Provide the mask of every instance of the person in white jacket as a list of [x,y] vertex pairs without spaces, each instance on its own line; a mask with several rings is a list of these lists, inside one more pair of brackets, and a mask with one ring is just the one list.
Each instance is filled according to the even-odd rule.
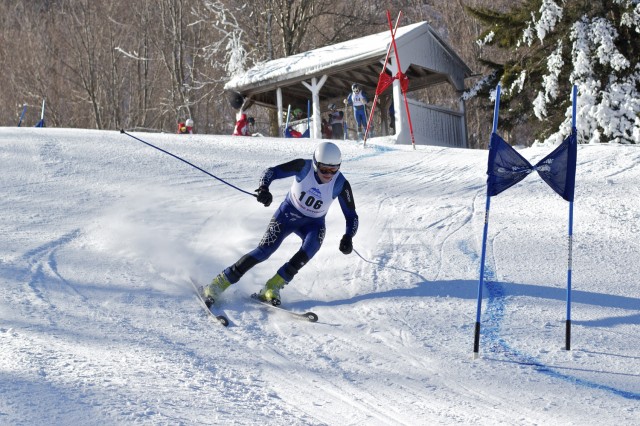
[[254,266],[266,260],[276,251],[287,236],[294,233],[302,239],[302,246],[266,283],[259,293],[260,300],[271,302],[275,306],[280,305],[280,290],[294,278],[301,268],[309,262],[321,247],[326,232],[325,217],[333,201],[337,198],[346,220],[346,229],[339,245],[340,251],[345,254],[351,253],[353,248],[352,238],[356,235],[358,227],[358,217],[350,184],[340,171],[342,159],[340,150],[333,142],[323,142],[316,147],[312,159],[298,159],[266,169],[260,178],[257,201],[269,207],[273,199],[268,186],[275,180],[290,177],[294,177],[290,190],[269,223],[267,230],[257,247],[218,274],[210,284],[203,289],[203,297],[207,305],[211,306],[224,290],[240,280],[242,276]]

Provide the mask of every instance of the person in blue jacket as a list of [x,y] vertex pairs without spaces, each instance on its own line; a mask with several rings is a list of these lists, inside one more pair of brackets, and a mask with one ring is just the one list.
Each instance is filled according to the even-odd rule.
[[243,256],[236,262],[222,271],[212,282],[203,289],[203,297],[209,307],[231,285],[239,281],[243,275],[256,265],[266,260],[276,251],[287,236],[294,233],[302,239],[301,247],[277,272],[258,293],[260,299],[271,303],[275,306],[281,304],[280,291],[319,250],[325,236],[325,217],[333,201],[337,198],[346,220],[346,229],[339,245],[339,250],[345,254],[351,253],[353,248],[352,239],[358,231],[358,218],[351,186],[340,170],[342,159],[339,147],[332,142],[323,142],[316,147],[312,159],[298,159],[264,170],[260,179],[257,194],[257,201],[268,207],[273,199],[268,187],[274,180],[294,177],[290,190],[270,221],[265,234],[256,248]]
[[[366,129],[368,120],[366,106],[369,101],[365,93],[357,83],[352,83],[352,91],[344,102],[347,105],[353,105],[354,116],[356,123],[355,127],[360,139]],[[369,132],[373,132],[373,127],[372,125]]]

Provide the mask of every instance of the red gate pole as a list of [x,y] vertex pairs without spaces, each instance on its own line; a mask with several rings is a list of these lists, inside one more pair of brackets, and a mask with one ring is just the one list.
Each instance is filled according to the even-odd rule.
[[[413,148],[416,149],[414,135],[409,107],[406,95],[406,93],[408,86],[408,80],[407,76],[402,73],[400,63],[399,56],[396,44],[395,38],[395,34],[392,32],[392,41],[395,54],[396,58],[396,63],[398,71],[395,78],[399,79],[404,99],[405,107],[407,115],[410,130],[410,134]],[[390,15],[387,11],[387,14],[390,30],[392,25]]]
[[[395,77],[389,77],[386,73],[386,68],[388,63],[391,50],[395,45],[395,43],[390,43],[386,55],[383,67],[381,72],[379,78],[372,107],[367,121],[367,125],[363,139],[363,146],[366,146],[366,142],[372,120],[374,116],[374,113],[379,95],[391,85]],[[400,10],[396,21],[395,28],[391,28],[390,14],[387,9],[387,15],[391,31],[392,40],[394,40],[395,35],[402,13]]]

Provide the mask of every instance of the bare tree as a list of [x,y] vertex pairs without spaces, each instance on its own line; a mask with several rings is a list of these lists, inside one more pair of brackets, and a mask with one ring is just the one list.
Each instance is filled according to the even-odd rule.
[[159,90],[160,80],[158,68],[153,66],[154,56],[152,41],[156,34],[156,17],[154,13],[153,0],[138,0],[129,9],[133,20],[125,20],[127,27],[123,30],[129,35],[120,45],[114,46],[115,54],[121,56],[125,67],[125,72],[128,77],[124,83],[122,101],[124,105],[126,121],[122,124],[127,127],[150,129],[157,127],[159,122],[155,116],[156,106],[154,100],[155,93]]
[[[17,124],[23,103],[28,105],[28,113],[25,119],[24,125],[33,125],[38,120],[40,108],[43,99],[52,99],[58,96],[59,85],[50,83],[57,75],[47,32],[41,30],[51,27],[47,10],[42,7],[15,0],[1,3],[0,8],[0,65],[3,71],[3,95],[0,104],[0,118],[3,123]],[[54,125],[58,124],[57,117],[49,115],[50,121]]]
[[[465,14],[462,3],[473,6],[508,4],[508,0],[459,0],[453,3],[430,0],[350,0],[253,0],[103,0],[99,2],[87,0],[3,0],[0,4],[0,62],[4,75],[0,106],[0,124],[16,124],[23,103],[28,103],[30,116],[47,98],[47,123],[54,126],[88,127],[109,129],[123,127],[174,131],[176,119],[192,117],[196,123],[196,130],[205,133],[229,133],[234,123],[234,112],[222,90],[230,75],[242,68],[249,68],[256,63],[387,30],[388,26],[384,11],[389,7],[394,17],[401,9],[404,13],[403,24],[427,20],[460,55],[474,71],[483,72],[484,68],[477,61],[479,47],[474,42],[480,32],[478,24]],[[470,137],[480,146],[485,143],[490,113],[472,102],[467,107]],[[430,102],[452,95],[439,88],[420,95]],[[252,113],[262,122],[276,122],[274,111],[258,109]],[[218,7],[215,14],[209,6]]]
[[155,41],[155,47],[170,78],[170,85],[166,88],[167,92],[161,98],[161,104],[163,119],[170,117],[174,120],[181,116],[187,118],[191,116],[187,79],[191,77],[188,67],[188,47],[185,11],[185,0],[161,0],[158,2],[160,15],[159,17],[162,31],[161,37]]
[[58,40],[61,44],[62,50],[71,54],[61,56],[61,62],[66,69],[66,74],[71,84],[75,99],[83,108],[86,104],[92,113],[93,127],[100,129],[104,129],[103,107],[104,87],[101,80],[101,73],[106,62],[103,62],[103,44],[101,38],[102,26],[98,16],[98,3],[88,0],[66,1],[65,6],[59,13],[59,28],[60,32]]

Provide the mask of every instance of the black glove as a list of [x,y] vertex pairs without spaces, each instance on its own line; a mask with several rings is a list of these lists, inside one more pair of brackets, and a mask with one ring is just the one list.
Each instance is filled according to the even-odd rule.
[[339,249],[342,253],[346,255],[351,253],[353,249],[352,237],[345,234],[342,238],[340,242]]
[[273,199],[273,197],[266,186],[262,186],[255,190],[255,192],[259,193],[257,195],[257,201],[261,203],[266,207],[268,207],[271,203]]

